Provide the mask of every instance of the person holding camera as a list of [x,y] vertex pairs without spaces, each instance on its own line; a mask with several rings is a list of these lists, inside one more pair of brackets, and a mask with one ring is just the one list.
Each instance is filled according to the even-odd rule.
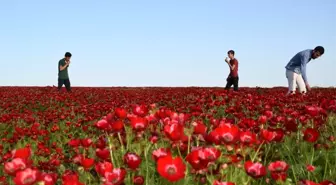
[[225,89],[228,90],[230,89],[233,84],[234,87],[234,91],[238,91],[238,83],[239,79],[238,72],[238,60],[234,57],[235,53],[233,50],[229,50],[227,54],[228,54],[228,57],[226,57],[225,61],[228,65],[230,69],[230,72],[227,78],[227,83]]

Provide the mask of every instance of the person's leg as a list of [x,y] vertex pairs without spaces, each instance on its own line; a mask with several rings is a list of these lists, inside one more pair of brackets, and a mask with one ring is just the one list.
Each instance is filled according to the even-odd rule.
[[299,75],[297,75],[296,82],[299,89],[300,93],[305,94],[307,92],[305,83],[303,79],[301,74]]
[[63,81],[65,82],[64,83],[67,90],[69,93],[71,90],[71,86],[70,81],[71,80],[67,79]]
[[227,83],[225,89],[228,90],[230,89],[233,83],[233,81],[231,77],[228,77],[227,79]]
[[64,83],[64,80],[62,79],[58,79],[58,91],[60,91]]
[[237,77],[233,78],[234,91],[238,91],[238,87],[239,77]]
[[287,95],[291,94],[295,94],[296,86],[296,82],[297,74],[295,72],[288,70],[286,70],[286,75],[288,82],[288,91]]

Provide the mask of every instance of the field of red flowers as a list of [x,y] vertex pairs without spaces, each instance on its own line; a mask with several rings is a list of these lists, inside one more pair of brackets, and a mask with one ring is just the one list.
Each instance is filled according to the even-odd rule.
[[221,185],[257,185],[272,184],[334,185],[336,177],[336,89],[326,88],[315,89],[307,96],[296,95],[289,97],[285,97],[286,88],[244,88],[238,93],[217,88],[73,88],[73,93],[57,92],[54,87],[0,87],[0,139],[0,184],[32,185],[36,184],[43,185],[123,185],[166,185],[170,184],[183,185],[198,184]]

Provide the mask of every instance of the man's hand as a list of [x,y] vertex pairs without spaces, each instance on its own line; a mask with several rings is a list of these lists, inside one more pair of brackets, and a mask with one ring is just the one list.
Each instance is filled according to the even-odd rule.
[[228,57],[226,57],[225,60],[226,63],[230,63],[228,62],[230,61]]
[[309,84],[307,83],[306,82],[306,87],[307,91],[311,91],[311,88]]

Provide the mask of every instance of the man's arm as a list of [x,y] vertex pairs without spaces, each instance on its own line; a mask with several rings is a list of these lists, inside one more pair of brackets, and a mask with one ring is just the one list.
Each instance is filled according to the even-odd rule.
[[234,70],[235,68],[235,64],[231,65],[229,61],[230,60],[225,59],[225,60],[229,66],[231,70]]
[[69,63],[65,63],[65,64],[66,65],[62,66],[61,62],[59,66],[61,72],[63,70],[67,67],[68,67]]
[[301,56],[301,69],[302,77],[306,85],[309,84],[308,81],[306,71],[306,67],[309,60],[309,56],[307,54],[303,54],[305,55]]
[[233,64],[232,66],[229,62],[228,64],[231,70],[234,70],[235,69],[235,65]]

